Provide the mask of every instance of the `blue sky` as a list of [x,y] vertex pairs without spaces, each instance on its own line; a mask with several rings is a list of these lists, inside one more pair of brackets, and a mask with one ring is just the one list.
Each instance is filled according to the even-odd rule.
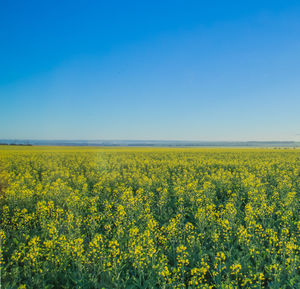
[[152,1],[0,1],[0,97],[1,103],[0,126],[0,139],[98,139],[219,140],[300,140],[300,1],[255,1],[178,1],[174,0]]

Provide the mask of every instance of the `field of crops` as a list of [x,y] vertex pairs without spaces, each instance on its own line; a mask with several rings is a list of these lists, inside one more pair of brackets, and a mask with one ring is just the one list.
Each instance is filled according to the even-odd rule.
[[2,288],[299,288],[300,280],[300,149],[211,149],[103,148],[25,147],[1,146],[0,151],[0,190],[1,282]]

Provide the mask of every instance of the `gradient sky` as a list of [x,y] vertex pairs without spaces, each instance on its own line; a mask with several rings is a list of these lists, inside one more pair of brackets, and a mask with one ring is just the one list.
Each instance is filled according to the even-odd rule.
[[124,1],[35,1],[0,1],[0,139],[103,139],[212,140],[300,140],[300,1],[279,0],[267,1],[260,0],[232,1],[178,1],[174,0]]

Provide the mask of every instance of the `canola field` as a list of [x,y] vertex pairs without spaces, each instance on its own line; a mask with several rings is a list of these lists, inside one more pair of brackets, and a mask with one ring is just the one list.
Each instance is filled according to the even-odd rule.
[[242,149],[124,148],[35,147],[1,146],[0,151],[0,186],[1,288],[300,288],[300,149]]

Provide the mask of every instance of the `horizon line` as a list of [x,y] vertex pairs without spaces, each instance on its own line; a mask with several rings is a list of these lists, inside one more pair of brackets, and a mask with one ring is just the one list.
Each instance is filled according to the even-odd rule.
[[210,142],[214,143],[221,142],[244,142],[242,143],[249,142],[265,142],[263,143],[270,142],[287,142],[296,143],[300,142],[300,140],[275,140],[277,139],[269,140],[260,140],[262,139],[254,140],[201,140],[192,140],[170,139],[69,139],[53,138],[49,139],[45,138],[2,138],[4,139],[0,139],[0,141],[51,141],[82,142],[101,142],[99,141],[106,142],[111,141],[118,142],[135,142],[133,141],[140,142]]

